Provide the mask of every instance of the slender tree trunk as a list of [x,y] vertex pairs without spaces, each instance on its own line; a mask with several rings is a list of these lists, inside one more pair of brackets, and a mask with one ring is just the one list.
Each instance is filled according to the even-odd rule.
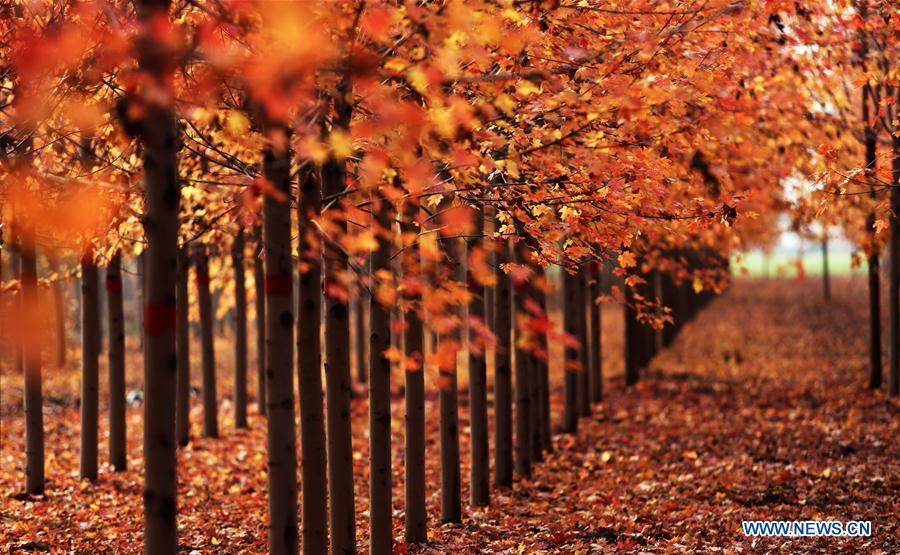
[[[457,355],[462,336],[460,331],[449,334],[444,334],[439,338],[439,342],[450,342],[454,344],[452,360],[439,360],[440,389],[439,393],[440,415],[441,479],[441,522],[461,522],[461,477],[459,435]],[[460,238],[449,239],[449,245],[446,250],[455,280],[462,282],[465,278],[465,266],[463,262],[465,254],[464,240]]]
[[98,271],[94,258],[94,248],[88,243],[84,248],[81,259],[82,285],[82,378],[81,391],[80,478],[97,479],[98,459],[98,414],[100,325],[99,320],[99,284]]
[[594,403],[601,403],[603,394],[602,379],[602,320],[601,308],[597,301],[602,293],[601,275],[597,262],[591,264],[591,278],[589,289],[588,309],[589,313],[590,345],[591,363],[589,371],[590,400]]
[[202,247],[195,252],[195,264],[201,339],[202,386],[203,400],[203,437],[214,438],[218,436],[216,377],[216,370],[214,344],[214,313],[210,288],[209,263],[208,255],[206,249]]
[[581,368],[578,375],[578,412],[580,416],[589,416],[591,412],[590,396],[591,396],[589,375],[591,371],[589,330],[588,325],[588,287],[585,270],[582,266],[577,273],[577,302],[580,307],[578,313],[578,338],[580,345],[580,356]]
[[495,483],[499,486],[508,487],[512,485],[513,470],[512,383],[512,285],[510,276],[500,267],[509,262],[509,245],[507,240],[500,240],[495,258],[495,272],[497,283],[495,289],[494,331],[496,335],[494,374],[495,459],[494,470]]
[[828,240],[827,236],[823,236],[821,243],[822,254],[823,260],[822,264],[823,292],[824,301],[829,302],[831,298],[830,277],[829,272],[828,249]]
[[[355,553],[355,528],[354,485],[350,412],[351,389],[349,307],[345,299],[326,294],[325,351],[326,371],[327,426],[331,541],[333,554]],[[338,198],[345,188],[346,167],[344,161],[330,157],[322,167],[323,196]],[[347,254],[335,245],[327,245],[325,251],[325,273],[326,293],[330,284],[340,288],[341,276],[348,266]],[[345,96],[350,90],[345,81],[339,88],[335,101],[335,129],[348,129],[352,108],[347,104]],[[342,220],[337,224],[336,233],[340,235],[347,231],[347,223]]]
[[176,303],[176,434],[178,445],[185,446],[189,443],[190,427],[189,417],[190,409],[190,334],[188,280],[190,263],[187,246],[183,246],[178,249],[177,262]]
[[[547,332],[539,332],[537,339],[538,347],[543,356],[537,361],[538,383],[537,401],[539,413],[538,425],[539,429],[539,443],[542,449],[547,452],[552,452],[553,448],[551,436],[550,403],[549,368],[549,349]],[[549,318],[547,310],[547,293],[548,281],[544,269],[538,264],[537,269],[543,287],[535,291],[538,304],[545,318]]]
[[299,258],[302,262],[299,278],[297,332],[297,343],[300,401],[300,422],[302,461],[302,544],[304,555],[314,555],[326,552],[328,546],[327,523],[327,474],[325,424],[323,400],[321,346],[322,288],[322,252],[316,229],[312,222],[320,215],[321,195],[320,183],[317,172],[307,169],[302,169],[299,177],[300,196],[298,207],[299,237]]
[[265,277],[263,257],[263,239],[261,226],[255,226],[255,233],[256,246],[254,254],[254,275],[256,299],[256,345],[257,367],[257,403],[260,414],[265,415],[267,406],[266,397],[266,363],[265,352],[266,342],[265,331],[266,327],[265,282]]
[[[425,503],[425,430],[424,365],[425,361],[424,338],[424,326],[422,318],[418,311],[421,307],[421,295],[413,293],[408,300],[412,303],[411,309],[405,312],[405,362],[404,366],[405,382],[405,508],[406,542],[426,542],[427,519]],[[408,246],[404,252],[406,261],[405,268],[414,275],[421,275],[422,271],[418,245],[415,238],[412,244]],[[414,222],[418,209],[411,202],[406,209],[406,220],[403,224],[405,236],[411,234],[415,237],[417,230]]]
[[[888,395],[895,397],[900,395],[900,137],[895,129],[892,139],[893,156],[892,167],[893,186],[890,195],[891,209],[890,262],[890,340],[889,345],[890,363],[888,379]],[[895,117],[900,113],[900,99],[897,99]],[[895,95],[900,92],[900,88],[896,87],[892,89]]]
[[[881,387],[882,381],[881,328],[880,297],[879,257],[877,252],[873,250],[868,256],[868,270],[870,325],[869,349],[870,359],[870,389],[877,389]],[[873,95],[869,85],[864,85],[862,92],[862,119],[864,127],[865,159],[864,174],[867,181],[874,181],[876,171],[877,135],[870,122],[870,99]],[[860,33],[860,57],[862,68],[866,70],[866,59],[868,52],[868,38],[861,28]],[[870,212],[866,224],[866,231],[870,236],[874,235],[875,214]],[[860,18],[864,21],[867,16],[867,8],[865,3],[860,3]],[[876,195],[875,188],[871,189],[870,198],[875,199]]]
[[[529,285],[527,281],[523,280],[514,283],[515,292],[514,297],[515,344],[516,348],[514,365],[515,371],[515,471],[522,477],[531,477],[532,451],[532,396],[531,355],[524,343],[528,340],[522,327],[521,318],[527,314],[526,301],[526,292]],[[522,265],[521,246],[515,245],[514,250],[516,262]]]
[[24,340],[21,344],[21,358],[24,369],[25,381],[24,403],[25,423],[26,472],[25,492],[31,494],[40,494],[44,492],[45,481],[44,472],[44,440],[42,400],[41,358],[40,345],[37,339],[40,333],[37,286],[35,239],[34,229],[27,225],[19,235],[20,247],[20,271],[19,276],[21,281],[20,300],[25,327]]
[[368,371],[367,367],[368,363],[367,346],[369,339],[366,332],[367,326],[367,313],[368,300],[367,293],[363,287],[356,287],[355,328],[355,333],[356,341],[355,345],[356,353],[356,367],[357,381],[362,384],[367,383]]
[[[388,355],[391,345],[391,311],[373,296],[369,296],[369,354],[368,371],[370,446],[370,519],[369,525],[371,553],[379,555],[392,553],[392,497],[390,380],[392,363]],[[383,288],[393,288],[394,284],[380,281],[391,274],[391,259],[392,241],[390,236],[381,235],[378,240],[378,249],[371,254],[370,264],[373,292]],[[390,203],[384,198],[377,198],[378,206],[376,214],[376,225],[384,234],[390,234],[392,223],[392,212]]]
[[[580,363],[579,348],[568,344],[565,348],[564,365],[564,385],[565,391],[563,429],[566,433],[576,434],[578,429],[578,390],[579,382],[578,375]],[[578,339],[579,320],[578,316],[579,310],[583,310],[584,306],[578,304],[578,276],[563,268],[563,301],[564,331],[568,336],[569,341]]]
[[626,296],[624,310],[624,317],[625,327],[624,331],[625,339],[625,385],[630,386],[635,385],[639,379],[641,360],[641,325],[637,318],[637,311],[634,305],[634,301],[633,288],[626,285]]
[[247,341],[247,304],[244,261],[244,249],[245,243],[243,229],[239,229],[232,248],[232,263],[234,272],[235,288],[235,322],[234,353],[235,357],[234,382],[235,391],[234,395],[235,419],[235,428],[247,428],[247,368],[248,364]]
[[[176,372],[175,299],[179,221],[180,189],[177,176],[178,129],[172,110],[167,107],[151,107],[142,124],[143,160],[145,191],[144,229],[148,244],[145,254],[144,335],[144,453],[145,467],[144,504],[144,550],[146,555],[175,554],[177,547],[176,506],[177,482],[175,427],[174,423]],[[159,83],[166,82],[174,68],[174,60],[159,54],[169,51],[152,32],[145,31],[138,42],[138,59],[140,67]],[[138,16],[145,29],[158,28],[150,23],[168,19],[169,0],[138,0],[137,5]]]
[[109,460],[116,471],[125,471],[127,466],[126,447],[125,396],[125,339],[124,316],[121,264],[121,251],[117,250],[111,257],[107,266],[105,284],[108,300],[107,304],[109,327],[108,367],[109,371]]
[[[269,552],[278,555],[298,554],[297,489],[297,460],[294,405],[293,348],[293,332],[294,320],[292,311],[293,263],[291,240],[291,209],[289,200],[267,195],[264,200],[264,244],[266,308],[265,352],[266,368],[267,405],[269,514]],[[290,152],[275,145],[265,149],[263,168],[265,177],[276,190],[289,199],[291,194],[290,179]],[[286,144],[289,138],[283,137]]]
[[[468,328],[468,342],[469,362],[468,366],[471,448],[472,462],[470,470],[470,499],[473,506],[487,506],[490,500],[489,479],[489,447],[487,407],[486,361],[483,349],[474,347],[479,340],[477,330],[470,322]],[[469,273],[469,282],[471,297],[468,316],[470,320],[483,320],[485,315],[485,287],[479,283],[470,268]],[[475,214],[474,236],[481,237],[484,229],[484,214],[482,209],[478,209]],[[476,244],[471,246],[469,254],[470,259],[484,248],[476,239]]]
[[52,273],[57,274],[57,278],[52,281],[51,288],[54,300],[55,323],[56,327],[55,332],[56,345],[55,358],[56,367],[61,367],[65,366],[67,357],[67,345],[65,315],[65,293],[61,279],[59,277],[60,270],[58,256],[57,252],[48,251],[47,256],[48,265]]

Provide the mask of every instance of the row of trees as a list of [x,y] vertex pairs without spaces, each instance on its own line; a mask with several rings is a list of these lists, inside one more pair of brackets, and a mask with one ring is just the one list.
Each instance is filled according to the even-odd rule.
[[[827,91],[831,81],[813,54],[822,32],[835,41],[854,28],[873,33],[860,6],[861,26],[825,9],[772,1],[761,7],[726,2],[615,2],[606,7],[556,2],[381,3],[377,2],[242,3],[149,1],[69,4],[50,0],[10,9],[5,25],[2,217],[13,233],[19,279],[4,288],[21,294],[6,306],[22,323],[14,342],[23,359],[27,445],[26,491],[42,491],[41,337],[37,253],[65,246],[78,254],[82,284],[83,476],[95,478],[99,335],[97,265],[106,263],[108,280],[112,417],[122,421],[123,333],[118,275],[124,257],[141,252],[144,362],[145,551],[164,554],[176,551],[176,445],[188,441],[188,267],[194,265],[203,357],[204,435],[217,435],[211,291],[229,286],[236,320],[236,422],[246,423],[247,325],[246,258],[252,248],[254,296],[268,437],[270,551],[289,554],[299,551],[294,365],[299,373],[303,550],[353,552],[356,540],[351,435],[350,301],[356,291],[369,306],[370,547],[379,553],[391,550],[390,367],[402,362],[406,410],[406,537],[413,542],[426,539],[424,456],[424,368],[429,333],[435,346],[429,357],[440,373],[442,520],[461,519],[456,360],[461,348],[468,354],[472,506],[490,502],[487,352],[494,351],[495,485],[506,486],[550,448],[548,343],[562,341],[566,347],[562,428],[571,433],[601,394],[597,263],[611,264],[622,281],[608,295],[626,306],[626,381],[630,383],[676,329],[725,284],[731,250],[767,242],[784,202],[781,182],[825,171],[832,159],[828,141],[841,132],[844,113],[797,89]],[[551,323],[546,308],[546,272],[560,266],[564,279],[563,333]],[[403,314],[403,350],[391,345],[391,309]],[[226,255],[233,272],[209,272]],[[878,30],[897,26],[888,12]],[[897,46],[882,32],[884,53]],[[868,78],[889,82],[886,71]]]

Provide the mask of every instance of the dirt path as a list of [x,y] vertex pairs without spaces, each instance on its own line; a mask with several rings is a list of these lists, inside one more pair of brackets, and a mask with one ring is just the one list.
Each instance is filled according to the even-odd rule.
[[[673,347],[655,361],[648,376],[636,389],[624,391],[621,379],[621,321],[614,306],[605,312],[607,399],[574,437],[556,436],[554,453],[538,466],[531,481],[519,481],[512,490],[494,491],[493,505],[484,511],[465,508],[463,525],[440,525],[436,398],[433,393],[428,403],[430,543],[413,548],[402,545],[402,402],[394,400],[395,528],[399,550],[434,552],[774,552],[900,553],[900,403],[866,391],[866,338],[865,291],[861,282],[836,282],[834,302],[821,304],[818,285],[807,281],[740,281],[685,328]],[[15,404],[20,377],[4,375],[0,464],[0,548],[21,549],[85,552],[135,552],[140,547],[140,405],[129,408],[130,471],[117,475],[104,468],[96,485],[77,480],[78,415],[65,383],[78,384],[75,368],[48,380],[60,402],[47,409],[48,495],[34,499],[22,497],[21,418]],[[254,414],[249,431],[231,432],[228,402],[223,402],[222,440],[196,440],[180,454],[180,543],[187,553],[252,553],[265,551],[265,423]],[[874,531],[870,538],[753,539],[742,536],[741,520],[869,520]],[[366,407],[363,399],[354,402],[359,541],[365,549],[367,458]],[[461,406],[464,467],[468,456],[466,410]],[[105,422],[101,430],[101,454],[105,452]],[[200,422],[199,406],[195,405],[194,422]]]

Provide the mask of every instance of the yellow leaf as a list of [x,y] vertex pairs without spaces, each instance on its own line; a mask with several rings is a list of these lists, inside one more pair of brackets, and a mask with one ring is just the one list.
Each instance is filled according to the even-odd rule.
[[624,268],[628,268],[636,266],[636,258],[634,254],[630,251],[623,251],[618,257],[618,263],[620,267]]
[[349,157],[353,152],[352,139],[349,134],[341,130],[334,130],[329,137],[329,144],[336,159],[343,159]]

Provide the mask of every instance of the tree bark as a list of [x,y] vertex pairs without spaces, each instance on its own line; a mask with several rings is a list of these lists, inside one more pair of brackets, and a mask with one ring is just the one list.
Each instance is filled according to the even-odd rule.
[[321,345],[322,289],[322,252],[316,229],[312,222],[319,216],[321,208],[321,192],[318,174],[305,168],[299,175],[300,198],[298,205],[299,239],[299,256],[303,270],[299,276],[297,332],[297,343],[300,401],[300,426],[302,461],[301,471],[302,503],[302,544],[304,555],[314,555],[326,552],[328,546],[327,523],[327,469],[324,408],[323,403]]
[[831,298],[830,277],[829,272],[828,249],[828,240],[827,236],[823,236],[821,243],[822,254],[823,260],[822,265],[823,291],[823,295],[825,302],[829,302]]
[[[457,354],[462,337],[461,331],[457,331],[440,336],[438,342],[449,341],[455,343],[456,347],[451,361],[442,361],[439,365],[440,386],[439,391],[440,420],[441,476],[441,521],[447,523],[461,522],[461,479],[459,434]],[[446,248],[449,264],[455,280],[461,282],[465,280],[465,266],[463,262],[465,253],[464,240],[460,238],[445,239],[449,244]]]
[[266,343],[265,330],[266,326],[265,283],[265,275],[263,257],[263,242],[262,227],[258,225],[255,228],[254,275],[256,303],[256,345],[257,367],[257,403],[260,414],[265,415],[267,406],[266,397],[266,366],[265,349]]
[[590,396],[591,396],[589,375],[591,371],[589,330],[588,325],[588,307],[587,278],[585,270],[582,266],[577,273],[577,302],[579,306],[578,315],[578,338],[580,345],[580,357],[581,367],[578,377],[578,411],[580,416],[589,416],[591,412]]
[[117,250],[110,259],[106,269],[106,280],[105,284],[108,300],[107,304],[109,327],[108,367],[109,371],[109,460],[116,471],[123,471],[127,469],[126,442],[125,402],[126,398],[125,383],[125,339],[124,314],[121,266],[121,251]]
[[176,436],[178,445],[183,446],[187,445],[189,441],[190,427],[189,417],[190,409],[190,333],[189,310],[188,279],[190,262],[187,247],[181,246],[178,251],[177,260],[176,305],[176,362],[177,366],[176,375]]
[[20,250],[20,265],[19,275],[21,283],[20,301],[25,327],[24,341],[20,344],[22,364],[24,368],[25,383],[24,402],[25,423],[26,479],[25,492],[31,494],[40,494],[44,492],[45,483],[44,468],[44,436],[43,423],[41,361],[40,345],[37,340],[40,330],[38,303],[36,258],[34,229],[27,225],[19,234]]
[[[539,414],[538,422],[539,444],[543,450],[549,453],[553,450],[552,441],[550,407],[549,362],[549,350],[547,332],[539,333],[537,338],[538,348],[544,357],[537,360],[538,384],[537,402]],[[536,290],[537,302],[545,318],[550,318],[547,309],[547,291],[548,281],[544,268],[537,264],[537,271],[541,278],[540,281],[544,288]]]
[[494,331],[496,335],[494,374],[495,459],[494,470],[495,483],[502,487],[511,487],[513,478],[513,465],[512,388],[512,285],[510,277],[501,267],[509,261],[509,245],[507,240],[500,240],[495,255],[495,272],[497,283],[495,289]]
[[[325,337],[328,461],[329,470],[330,524],[332,554],[355,553],[355,528],[354,485],[350,412],[351,389],[349,308],[346,299],[327,294],[329,286],[340,287],[341,275],[348,267],[348,256],[337,245],[327,244],[325,250],[325,281],[326,287],[325,308],[326,312]],[[330,157],[322,167],[323,196],[338,198],[345,188],[346,167],[344,161]],[[346,130],[349,126],[351,111],[345,97],[349,90],[348,83],[342,82],[335,99],[335,117],[334,128]],[[341,235],[346,232],[347,224],[343,219],[336,224],[336,234]]]
[[235,358],[234,379],[235,393],[234,391],[235,428],[247,428],[247,368],[248,364],[247,341],[247,304],[244,262],[244,249],[245,243],[243,229],[239,229],[232,248],[232,261],[235,284],[235,319],[234,354]]
[[[483,321],[485,314],[485,287],[478,282],[470,269],[469,274],[469,286],[471,297],[469,304],[468,347],[469,358],[468,369],[471,448],[472,463],[470,469],[470,500],[473,506],[486,506],[490,502],[489,479],[489,446],[487,408],[486,362],[483,348],[474,347],[479,340],[477,330],[472,324],[473,320]],[[484,210],[480,208],[475,212],[475,225],[473,233],[476,237],[481,237],[484,229]],[[470,246],[470,260],[474,253],[484,247],[477,243]]]
[[[526,280],[514,282],[514,307],[515,359],[514,363],[515,373],[515,471],[522,477],[531,477],[532,451],[532,398],[531,354],[523,343],[528,340],[522,327],[521,318],[527,314],[526,300],[528,285]],[[522,265],[521,246],[514,245],[515,262]]]
[[290,173],[290,152],[270,145],[264,152],[263,170],[268,183],[287,198],[283,200],[267,194],[264,200],[264,244],[266,308],[265,353],[266,362],[269,511],[269,552],[276,555],[298,554],[297,490],[297,460],[294,405],[293,348],[292,271],[293,263],[291,240]]
[[[881,387],[882,381],[881,326],[880,299],[879,256],[875,250],[874,245],[869,245],[872,250],[868,256],[868,272],[870,328],[869,344],[870,388],[877,389]],[[870,122],[870,97],[873,96],[869,85],[864,85],[862,93],[862,119],[864,127],[865,159],[864,174],[867,181],[874,181],[876,171],[877,135]],[[861,64],[865,70],[868,47],[865,31],[861,29],[861,47],[860,56]],[[875,212],[868,214],[866,231],[870,238],[874,239]],[[860,16],[864,21],[867,15],[865,3],[860,3]],[[871,188],[869,197],[875,200],[876,194],[875,189]]]
[[82,317],[82,374],[80,411],[81,415],[80,450],[80,477],[96,481],[98,465],[98,413],[100,328],[99,317],[99,281],[93,246],[88,243],[83,248],[81,259]]
[[[425,453],[424,368],[424,325],[418,310],[421,304],[421,295],[413,293],[408,300],[413,304],[405,313],[405,400],[406,415],[405,420],[405,487],[406,531],[405,535],[407,542],[426,542],[427,520],[425,502]],[[413,242],[405,251],[406,269],[416,275],[421,274],[421,261],[417,243]],[[406,232],[415,234],[417,229],[412,223],[418,210],[411,203],[406,210],[407,221],[403,223]]]
[[[379,302],[377,298],[369,296],[369,354],[368,371],[370,446],[370,520],[369,525],[371,554],[390,554],[393,544],[392,535],[392,496],[390,382],[392,361],[387,357],[391,344],[391,310]],[[379,197],[376,215],[376,226],[382,233],[378,240],[378,248],[371,254],[370,267],[373,278],[372,287],[376,290],[380,287],[394,287],[393,283],[383,283],[379,281],[392,274],[391,259],[392,238],[391,240],[392,212],[390,202]]]
[[367,349],[368,337],[366,332],[367,324],[367,316],[366,312],[368,304],[368,300],[367,293],[363,287],[357,287],[355,299],[356,301],[355,311],[356,315],[355,320],[355,331],[356,369],[357,381],[361,384],[367,383],[368,371],[367,367],[368,363]]
[[[893,151],[892,170],[893,185],[890,192],[891,214],[890,257],[890,332],[889,353],[890,363],[888,379],[888,395],[895,397],[900,395],[900,136],[896,135],[896,130],[892,137],[892,147]],[[900,112],[900,99],[896,99],[895,118]],[[900,92],[900,88],[894,86],[893,91],[895,95]]]
[[[564,385],[565,391],[563,429],[566,433],[576,434],[578,430],[578,389],[579,383],[578,374],[580,363],[579,348],[567,343],[565,348],[564,363]],[[563,325],[568,341],[578,340],[579,332],[578,311],[584,309],[583,305],[578,306],[578,276],[563,268],[563,312],[564,320]]]
[[641,363],[641,325],[637,318],[637,311],[634,305],[633,287],[625,285],[626,293],[624,312],[624,319],[625,327],[624,331],[625,339],[625,386],[632,386],[636,384],[639,378]]
[[205,247],[200,247],[195,254],[196,283],[198,294],[198,304],[200,323],[201,345],[203,418],[203,436],[209,438],[218,437],[217,401],[216,382],[216,369],[214,343],[214,330],[212,298],[210,291],[209,260]]
[[594,403],[601,403],[603,394],[602,379],[602,317],[601,308],[597,301],[602,293],[601,275],[598,263],[594,262],[591,266],[591,279],[589,289],[590,294],[588,299],[591,363],[589,371],[590,400]]
[[[168,107],[151,107],[143,120],[142,131],[145,198],[144,230],[148,245],[145,251],[144,338],[144,458],[145,462],[144,517],[145,521],[144,550],[147,555],[174,554],[177,548],[176,506],[177,482],[175,427],[174,423],[176,374],[175,297],[179,220],[180,192],[176,154],[179,145],[178,130],[172,110]],[[138,17],[146,31],[138,40],[138,64],[155,82],[164,83],[174,70],[175,57],[163,55],[168,50],[150,30],[154,21],[168,19],[169,0],[139,0],[137,4]]]

